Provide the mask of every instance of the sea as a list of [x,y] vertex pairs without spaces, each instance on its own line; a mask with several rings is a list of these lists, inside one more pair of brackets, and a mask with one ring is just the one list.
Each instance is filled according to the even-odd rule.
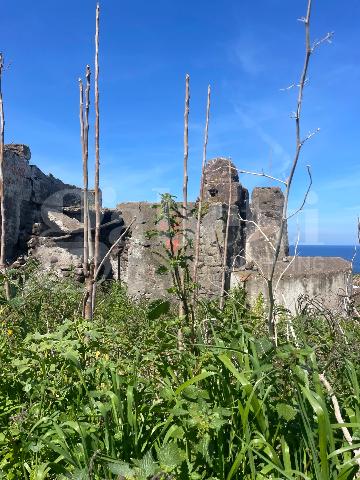
[[[354,257],[353,264],[353,273],[360,273],[360,246],[348,245],[298,245],[297,250],[297,254],[300,256],[319,256],[340,257],[351,261]],[[294,245],[290,245],[290,255],[294,255]]]

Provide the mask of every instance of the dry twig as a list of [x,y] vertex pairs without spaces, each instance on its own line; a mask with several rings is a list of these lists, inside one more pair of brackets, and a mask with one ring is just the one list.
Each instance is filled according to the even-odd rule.
[[[324,374],[320,374],[319,377],[321,382],[324,386],[330,396],[333,406],[336,419],[339,424],[343,424],[345,423],[343,419],[338,401],[332,387],[326,378]],[[350,444],[348,445],[353,445],[353,439],[347,427],[342,425],[341,429],[343,433],[345,440]],[[356,475],[358,479],[360,475],[360,449],[354,449],[353,453],[356,458],[356,462],[359,467],[359,471]]]
[[136,216],[135,216],[128,226],[120,236],[114,243],[108,251],[100,263],[97,269],[95,270],[94,277],[93,281],[96,282],[100,273],[101,269],[109,257],[116,246],[118,245],[128,232],[133,224],[136,220]]

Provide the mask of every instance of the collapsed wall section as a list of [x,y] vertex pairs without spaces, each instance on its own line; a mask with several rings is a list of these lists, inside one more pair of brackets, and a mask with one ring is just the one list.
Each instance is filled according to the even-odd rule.
[[5,235],[6,255],[8,262],[21,253],[27,253],[27,243],[31,236],[33,225],[41,221],[42,209],[66,204],[74,201],[73,195],[79,196],[80,190],[73,186],[64,183],[51,175],[46,175],[37,167],[29,164],[31,153],[29,147],[22,145],[11,144],[4,147],[4,174],[5,194],[6,230]]

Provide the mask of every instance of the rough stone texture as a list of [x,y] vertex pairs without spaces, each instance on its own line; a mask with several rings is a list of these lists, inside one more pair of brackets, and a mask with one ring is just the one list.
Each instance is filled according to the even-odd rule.
[[[292,313],[296,313],[300,296],[307,296],[311,299],[317,299],[321,305],[335,313],[344,313],[346,304],[344,301],[346,296],[351,295],[352,285],[352,267],[350,262],[341,258],[331,257],[288,257],[289,262],[278,262],[274,282],[274,288],[282,275],[275,293],[276,303],[284,306]],[[245,287],[249,302],[254,303],[260,292],[264,297],[268,301],[268,294],[266,282],[258,271],[233,271],[231,277],[231,288],[240,285]],[[269,273],[268,268],[264,265],[264,273],[266,277]]]
[[[241,212],[246,210],[245,202],[248,197],[247,190],[243,189],[240,185],[236,167],[230,162],[231,174],[229,178],[229,159],[217,158],[208,163],[205,173],[205,195],[200,233],[200,251],[198,269],[198,280],[200,287],[200,293],[207,296],[218,296],[221,289],[225,235],[228,211],[229,189],[232,188],[232,200],[231,204],[226,269],[226,286],[229,287],[231,269],[244,264],[244,223],[241,219]],[[119,261],[119,251],[114,254],[111,262],[115,277],[119,277],[119,262],[120,264],[120,277],[128,286],[129,294],[136,296],[143,296],[153,298],[165,295],[168,288],[172,286],[172,279],[170,275],[159,275],[158,268],[166,263],[163,258],[164,254],[164,236],[157,236],[149,239],[145,232],[156,230],[164,230],[167,226],[162,222],[156,223],[159,213],[156,205],[142,202],[120,204],[117,208],[127,226],[136,215],[137,220],[131,231],[129,239],[122,247],[122,253]],[[189,203],[188,233],[189,239],[194,241],[197,220],[196,205]],[[177,238],[174,242],[181,242],[181,238]],[[194,250],[188,253],[194,255]],[[190,272],[193,266],[190,262]]]
[[[35,224],[32,237],[28,243],[28,248],[29,254],[39,262],[45,270],[52,270],[61,275],[70,270],[74,270],[77,275],[82,279],[82,272],[76,271],[81,267],[83,260],[83,224],[76,219],[76,216],[82,216],[79,212],[79,207],[65,207],[66,214],[55,211],[47,211],[48,216],[47,221],[47,226],[42,223]],[[106,254],[111,246],[121,234],[124,228],[123,220],[119,215],[117,211],[109,209],[102,209],[100,236],[100,257],[103,258]],[[108,278],[112,277],[112,272],[109,260],[104,266],[103,274]],[[94,239],[94,222],[92,222],[92,233]],[[94,218],[95,214],[92,209],[90,218]],[[91,256],[93,250],[93,246],[89,252]]]
[[[167,289],[174,285],[170,274],[159,274],[158,270],[161,265],[166,266],[164,243],[167,247],[167,239],[160,233],[166,230],[166,225],[163,221],[156,223],[159,216],[159,205],[150,204],[145,202],[126,203],[116,206],[126,226],[128,225],[136,215],[137,221],[131,229],[131,234],[121,247],[120,251],[114,252],[111,262],[115,278],[119,278],[118,270],[120,262],[120,278],[127,284],[129,293],[136,297],[159,298],[167,295]],[[206,212],[203,216],[200,233],[200,252],[198,269],[198,278],[201,294],[208,296],[218,296],[221,288],[223,256],[223,250],[227,212],[227,205],[215,203],[207,206]],[[228,260],[227,264],[228,270],[227,281],[229,285],[230,277],[230,270],[233,264],[238,265],[239,261],[237,257],[238,246],[241,242],[240,220],[238,216],[238,207],[234,204],[231,208],[231,222],[229,232]],[[188,231],[189,239],[194,240],[196,225],[196,212],[188,218]],[[149,237],[146,232],[159,231],[157,236]],[[174,240],[175,246],[182,242],[180,237]],[[194,205],[189,203],[189,211],[193,210]],[[189,266],[191,273],[193,266],[191,261]],[[120,261],[117,253],[121,253]],[[193,255],[193,251],[188,252]]]
[[[229,200],[229,186],[231,183],[232,193],[231,191],[232,199],[232,204],[240,204],[242,192],[241,192],[242,188],[239,179],[237,170],[234,164],[229,159],[223,158],[216,158],[211,160],[207,163],[204,178],[204,201],[210,203],[221,203],[228,204]],[[229,167],[232,171],[230,176]]]
[[[264,236],[274,243],[278,234],[284,201],[284,197],[280,188],[254,188],[250,204],[248,191],[241,186],[235,166],[230,161],[231,175],[229,179],[229,159],[217,158],[208,162],[205,174],[205,195],[200,235],[200,252],[198,277],[201,293],[208,298],[220,296],[224,249],[230,190],[232,195],[226,268],[226,288],[239,284],[245,284],[250,300],[254,300],[261,291],[266,298],[266,284],[256,267],[260,267],[266,275],[273,258],[273,250]],[[73,269],[78,279],[82,280],[83,230],[83,193],[81,189],[65,184],[51,175],[46,175],[35,166],[29,164],[31,155],[28,147],[21,145],[6,145],[5,150],[4,174],[5,186],[5,204],[7,216],[6,245],[8,261],[23,253],[31,255],[39,261],[44,269],[52,270],[62,275],[69,275]],[[166,265],[164,245],[166,238],[160,233],[167,228],[163,222],[157,222],[160,206],[144,202],[120,204],[116,210],[102,209],[100,248],[102,258],[136,215],[137,219],[124,239],[113,252],[110,260],[105,266],[103,274],[108,278],[118,278],[127,284],[129,293],[135,297],[158,298],[168,295],[166,290],[174,284],[170,274],[160,275],[157,269],[162,265]],[[341,259],[308,258],[298,257],[292,262],[282,260],[289,254],[286,230],[277,267],[277,277],[289,266],[277,289],[277,301],[286,305],[291,311],[295,310],[299,294],[319,298],[329,309],[341,308],[341,296],[351,290],[351,264]],[[190,239],[194,240],[196,225],[196,204],[189,204],[188,230]],[[90,210],[89,215],[93,232],[95,223],[94,193],[89,191]],[[149,238],[147,232],[159,229],[160,235]],[[178,245],[182,242],[180,236],[174,240]],[[25,260],[20,257],[17,264],[22,265]],[[254,224],[260,227],[262,234]]]
[[[252,193],[246,224],[246,242],[245,249],[247,262],[253,262],[261,266],[272,262],[274,251],[270,244],[275,245],[276,243],[280,227],[284,202],[284,195],[279,187],[264,187],[260,188],[255,188]],[[288,255],[288,247],[287,228],[285,228],[279,259],[280,260]]]
[[35,166],[28,164],[31,157],[30,149],[26,146],[22,145],[6,145],[4,159],[5,204],[6,212],[6,222],[7,226],[6,233],[6,257],[10,260],[15,256],[26,251],[26,244],[30,237],[33,224],[41,220],[41,209],[45,204],[49,205],[57,203],[56,205],[64,204],[65,196],[79,191],[75,187],[65,184],[51,175],[46,175]]
[[[199,271],[198,275],[201,288],[201,293],[207,296],[218,296],[221,289],[223,264],[224,246],[228,209],[227,205],[220,203],[213,203],[209,205],[207,213],[203,216],[200,233],[200,244]],[[242,265],[242,250],[241,221],[238,214],[239,212],[237,205],[231,205],[228,241],[228,252],[226,266],[226,288],[229,287],[231,269]]]
[[62,233],[70,233],[74,232],[79,231],[83,228],[83,224],[79,220],[61,212],[49,210],[46,213],[47,224],[51,226],[54,232],[58,231]]
[[[160,298],[167,295],[167,289],[173,286],[169,275],[159,275],[156,270],[165,263],[162,258],[164,254],[163,244],[164,238],[160,236],[148,238],[147,232],[155,230],[161,230],[164,226],[156,224],[158,213],[157,209],[152,207],[154,205],[146,202],[123,203],[117,206],[120,215],[124,221],[125,227],[129,225],[136,215],[136,220],[127,239],[112,256],[111,261],[114,277],[119,279],[127,284],[129,294],[135,297]],[[120,265],[120,276],[119,273],[119,263]]]

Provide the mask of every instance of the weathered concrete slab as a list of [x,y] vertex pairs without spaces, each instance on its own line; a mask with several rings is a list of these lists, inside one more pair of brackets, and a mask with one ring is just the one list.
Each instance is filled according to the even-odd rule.
[[69,216],[63,213],[55,211],[49,210],[46,213],[47,224],[52,227],[52,231],[54,232],[58,231],[62,233],[69,233],[78,231],[83,228],[83,224],[76,219]]
[[[311,299],[317,299],[324,307],[336,312],[344,313],[345,304],[343,298],[352,294],[352,269],[351,262],[341,258],[333,257],[288,257],[288,262],[278,262],[274,280],[275,296],[277,304],[284,306],[292,312],[296,313],[299,297],[306,295]],[[233,271],[231,277],[231,287],[243,286],[246,290],[250,304],[258,298],[260,292],[268,300],[268,293],[265,277],[269,278],[270,264],[262,265],[262,272],[251,270]]]

